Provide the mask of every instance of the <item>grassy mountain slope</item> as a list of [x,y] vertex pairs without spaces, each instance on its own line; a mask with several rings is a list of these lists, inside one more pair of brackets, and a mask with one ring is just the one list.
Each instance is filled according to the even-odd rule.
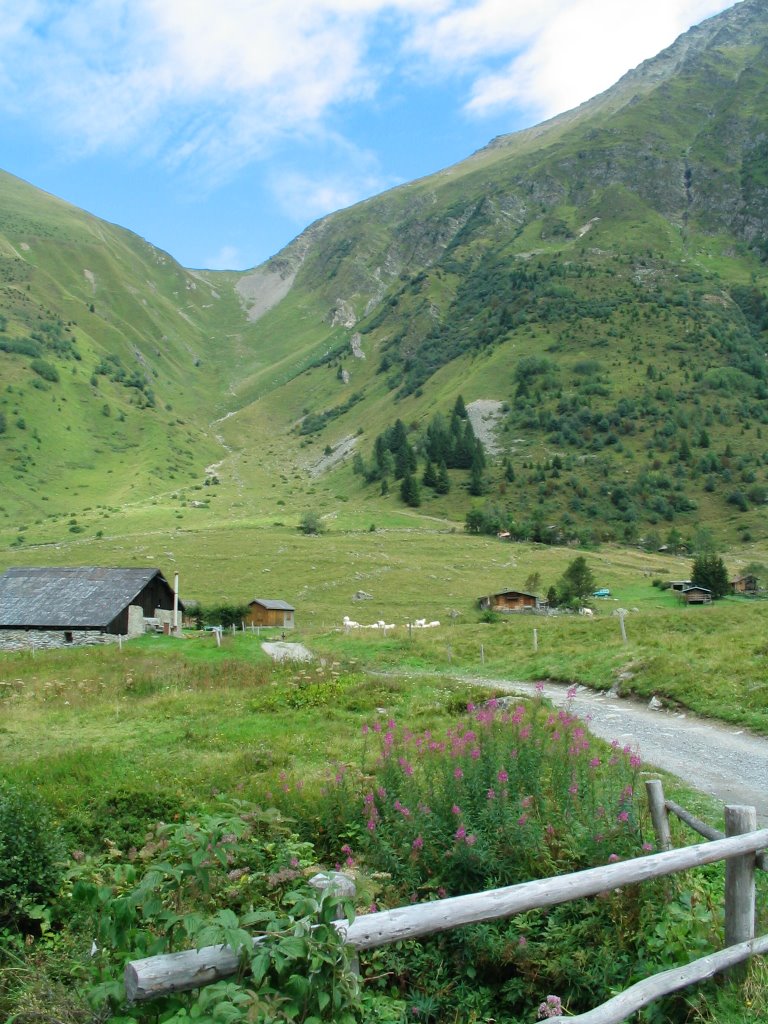
[[74,510],[100,502],[110,504],[168,489],[175,479],[198,478],[204,465],[221,452],[206,427],[225,407],[235,343],[226,341],[245,321],[231,287],[219,293],[204,277],[183,270],[172,258],[129,232],[105,223],[4,173],[0,177],[0,350],[4,386],[0,402],[4,474],[8,474],[3,503],[11,516]]
[[[332,447],[361,428],[373,435],[397,417],[412,426],[413,444],[435,409],[447,410],[458,389],[467,401],[490,397],[506,404],[500,442],[515,467],[514,499],[503,492],[500,465],[488,474],[487,491],[504,516],[565,524],[565,533],[634,539],[705,521],[731,536],[763,531],[768,447],[765,443],[768,249],[768,22],[763,4],[748,1],[695,29],[591,102],[536,129],[497,140],[462,164],[329,217],[274,260],[275,273],[288,261],[301,262],[290,293],[256,325],[265,335],[289,333],[298,322],[307,341],[307,318],[316,317],[314,339],[329,354],[323,389],[305,372],[281,387],[274,404],[326,424],[310,435]],[[242,396],[271,404],[263,374],[248,382]],[[359,451],[370,454],[371,436],[360,440]]]
[[[0,354],[4,385],[0,398],[0,532],[14,561],[25,545],[86,543],[121,526],[127,536],[209,528],[224,523],[293,525],[307,509],[355,523],[419,516],[460,524],[471,507],[479,511],[486,526],[509,525],[523,536],[558,541],[611,539],[655,545],[704,525],[729,542],[766,539],[768,384],[768,16],[762,3],[748,0],[696,28],[592,101],[533,129],[497,139],[462,163],[319,221],[266,264],[246,274],[187,271],[150,244],[14,179],[0,174]],[[394,475],[387,495],[372,460],[375,438],[400,418],[424,470],[425,429],[437,412],[448,417],[459,392],[466,402],[495,401],[500,418],[483,474],[471,487],[467,471],[450,469],[447,495],[423,485],[419,509],[405,509]]]

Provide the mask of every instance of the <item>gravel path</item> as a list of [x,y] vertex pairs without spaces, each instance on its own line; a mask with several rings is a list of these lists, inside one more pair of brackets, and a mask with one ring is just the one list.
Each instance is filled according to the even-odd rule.
[[[646,705],[579,686],[570,704],[574,712],[588,723],[590,730],[605,740],[618,739],[622,746],[629,744],[638,751],[644,762],[674,774],[688,785],[725,803],[756,806],[759,825],[768,827],[768,739],[751,733],[744,729],[682,713],[649,709]],[[468,681],[513,693],[530,694],[537,692],[534,684],[475,678]],[[544,683],[543,694],[557,706],[568,704],[567,685]]]

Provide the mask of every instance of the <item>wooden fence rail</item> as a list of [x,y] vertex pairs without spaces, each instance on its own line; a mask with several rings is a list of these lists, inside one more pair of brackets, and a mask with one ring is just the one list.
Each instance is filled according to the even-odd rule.
[[[626,861],[497,889],[362,915],[353,922],[339,921],[337,927],[347,942],[357,951],[440,932],[463,925],[493,920],[590,896],[630,884],[639,883],[722,860],[743,865],[748,875],[757,851],[768,848],[768,828],[675,850],[669,850]],[[217,946],[136,960],[127,964],[125,972],[126,993],[131,1001],[140,1001],[175,992],[189,991],[237,973],[241,959],[228,947]],[[569,1019],[582,1024],[617,1024],[633,1011],[656,998],[707,977],[758,952],[768,952],[768,935],[756,940],[748,933],[733,947],[682,968],[669,971],[641,983],[588,1014]],[[741,884],[731,897],[744,900],[749,892]],[[744,926],[743,915],[737,915]]]

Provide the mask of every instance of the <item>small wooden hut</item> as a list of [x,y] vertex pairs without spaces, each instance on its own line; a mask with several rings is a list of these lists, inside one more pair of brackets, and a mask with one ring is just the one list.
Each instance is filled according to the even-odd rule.
[[515,590],[507,590],[479,598],[478,603],[481,609],[504,613],[518,612],[529,610],[535,611],[541,607],[541,599],[536,595]]
[[249,603],[249,611],[245,621],[246,625],[263,626],[270,626],[280,628],[295,628],[294,616],[295,608],[283,600],[255,599]]
[[750,574],[745,575],[733,578],[729,581],[731,590],[734,594],[742,594],[753,595],[758,593],[759,587],[759,582],[757,576]]

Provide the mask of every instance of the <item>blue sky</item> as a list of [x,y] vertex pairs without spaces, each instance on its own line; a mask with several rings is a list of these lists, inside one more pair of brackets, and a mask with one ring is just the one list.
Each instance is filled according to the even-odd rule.
[[692,25],[732,5],[734,0],[509,0],[23,0],[0,0],[0,167],[103,218],[133,230],[189,267],[244,269],[264,262],[318,217],[461,160],[495,136],[523,128],[576,105],[610,86],[626,71],[660,51]]

